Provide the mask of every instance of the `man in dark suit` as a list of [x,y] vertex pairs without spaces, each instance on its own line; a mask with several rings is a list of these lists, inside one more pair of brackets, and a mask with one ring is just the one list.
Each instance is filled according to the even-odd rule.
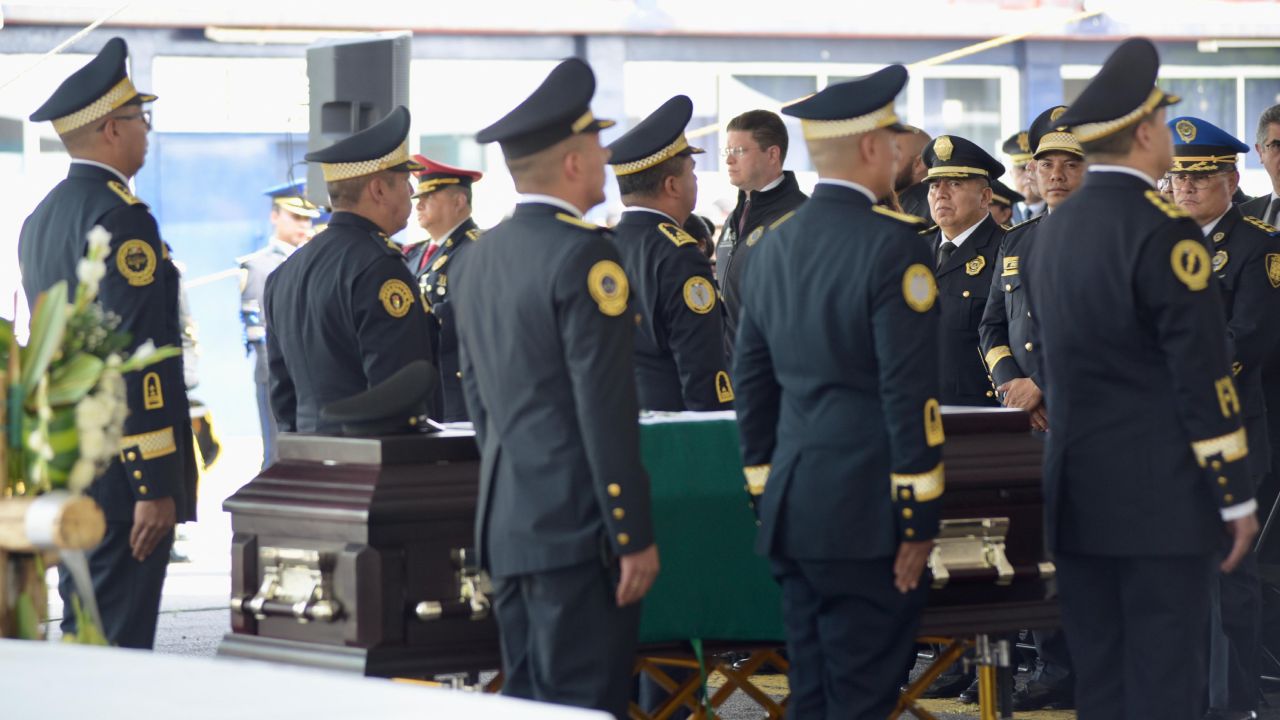
[[588,64],[573,58],[560,63],[526,101],[477,135],[478,143],[499,142],[521,198],[511,217],[487,232],[462,261],[455,298],[464,391],[482,455],[476,530],[480,560],[494,581],[494,609],[501,633],[505,695],[594,708],[626,718],[640,614],[639,604],[658,572],[658,553],[651,524],[648,479],[641,463],[633,354],[634,321],[627,311],[631,288],[607,231],[582,220],[580,215],[604,200],[605,165],[610,154],[599,144],[598,131],[614,123],[595,118],[589,107],[596,80]]
[[751,302],[744,306],[735,359],[736,401],[745,474],[761,520],[756,551],[769,557],[782,591],[790,672],[789,713],[801,718],[884,718],[894,708],[903,670],[914,657],[914,639],[929,587],[923,571],[938,529],[943,482],[941,417],[937,398],[937,293],[928,250],[913,233],[921,219],[874,205],[892,192],[898,122],[892,102],[908,79],[905,67],[894,65],[859,80],[834,85],[783,110],[800,120],[819,179],[813,197],[761,239],[744,284]]
[[480,238],[481,232],[472,219],[472,184],[482,178],[482,172],[452,167],[417,154],[414,159],[425,168],[418,173],[418,186],[415,195],[418,223],[430,235],[427,240],[414,246],[406,255],[410,269],[418,278],[423,299],[431,314],[431,335],[432,361],[438,369],[439,385],[438,400],[430,416],[443,422],[468,422],[461,380],[456,324],[449,292],[457,285],[453,271],[470,247]]
[[[1002,404],[1029,412],[1034,430],[1048,430],[1047,417],[1041,386],[1043,382],[1033,351],[1035,344],[1034,321],[1027,300],[1027,292],[1020,265],[1033,242],[1039,222],[1069,197],[1083,182],[1086,164],[1080,143],[1068,132],[1055,128],[1056,120],[1066,109],[1063,105],[1044,110],[1032,123],[1028,134],[1033,153],[1030,166],[1047,205],[1045,213],[1016,226],[1006,234],[997,258],[990,291],[979,332],[981,352]],[[1014,710],[1034,710],[1049,707],[1073,707],[1073,680],[1069,651],[1061,630],[1034,630],[1033,635],[1038,657],[1036,667],[1026,685],[1014,692]]]
[[999,404],[979,350],[978,329],[990,289],[997,253],[1005,232],[987,212],[992,196],[991,182],[1004,174],[1003,166],[977,145],[959,136],[942,135],[925,147],[924,157],[928,167],[929,199],[932,217],[939,224],[922,232],[933,255],[942,315],[939,339],[940,400],[945,405],[995,406]]
[[1258,119],[1255,149],[1259,153],[1259,158],[1271,181],[1270,191],[1241,204],[1241,212],[1245,215],[1256,217],[1273,226],[1280,225],[1280,104],[1269,106]]
[[320,216],[320,209],[306,199],[304,182],[288,182],[268,189],[265,194],[272,198],[270,218],[273,232],[266,246],[237,260],[240,266],[241,288],[241,320],[244,326],[246,351],[252,353],[255,362],[254,379],[263,447],[263,469],[275,460],[275,451],[278,428],[270,407],[269,390],[269,373],[266,346],[266,331],[263,302],[267,277],[312,236],[312,220]]
[[340,430],[338,423],[325,419],[320,413],[327,404],[358,394],[384,380],[412,361],[430,358],[428,311],[396,245],[389,236],[405,227],[413,191],[408,173],[421,167],[407,155],[407,142],[410,120],[408,111],[399,106],[381,121],[324,149],[306,154],[307,161],[321,163],[334,212],[328,225],[268,278],[264,293],[272,408],[282,432],[331,433]]
[[744,303],[741,284],[751,250],[768,227],[801,205],[807,197],[799,188],[793,172],[782,170],[789,142],[787,130],[780,117],[768,110],[752,110],[733,118],[727,126],[727,146],[723,152],[730,183],[739,189],[736,205],[724,222],[716,250],[716,276],[723,301],[726,358],[731,358],[738,325],[738,316]]
[[1220,294],[1200,228],[1156,192],[1156,179],[1172,165],[1171,141],[1163,107],[1179,100],[1154,86],[1160,62],[1154,45],[1141,37],[1124,41],[1058,122],[1080,141],[1089,165],[1084,185],[1041,222],[1022,270],[1041,343],[1036,348],[1044,379],[1049,422],[1044,474],[1047,543],[1055,554],[1063,622],[1077,675],[1076,702],[1081,719],[1144,717],[1193,720],[1201,717],[1212,556],[1221,549],[1224,529],[1232,535],[1232,548],[1220,568],[1230,572],[1243,560],[1258,529],[1240,401],[1232,375]]
[[622,199],[627,208],[614,230],[613,238],[631,287],[630,311],[636,320],[635,355],[636,384],[641,408],[666,411],[731,409],[733,392],[723,351],[723,329],[711,267],[693,237],[681,228],[696,204],[697,186],[692,155],[703,151],[688,145],[684,131],[692,112],[692,101],[678,94],[608,147]]
[[923,160],[923,149],[931,140],[930,134],[919,128],[904,124],[908,132],[899,134],[897,138],[900,154],[900,168],[895,181],[895,192],[900,207],[903,212],[921,217],[931,224],[933,221],[929,214],[928,201],[927,167]]
[[[93,60],[66,79],[30,119],[36,122],[50,120],[72,159],[68,175],[42,201],[24,223],[18,243],[25,295],[33,308],[40,293],[63,280],[74,294],[77,264],[86,253],[88,232],[98,225],[112,235],[97,301],[105,311],[120,317],[119,330],[130,335],[129,353],[144,343],[181,347],[179,276],[148,207],[130,192],[129,181],[144,164],[150,113],[142,108],[157,97],[137,91],[126,74],[127,46],[121,38],[111,38]],[[104,540],[88,557],[105,638],[115,646],[151,649],[176,522],[194,521],[196,472],[182,358],[177,356],[125,377],[128,410],[119,457],[86,491],[103,509],[108,524]],[[63,633],[76,633],[76,618],[70,610],[75,592],[68,573],[60,571],[59,590],[64,603]]]
[[[1269,470],[1268,419],[1262,384],[1262,367],[1274,355],[1280,332],[1280,317],[1273,310],[1280,297],[1280,241],[1273,227],[1240,212],[1231,199],[1238,188],[1237,153],[1247,153],[1250,147],[1207,121],[1192,117],[1178,117],[1167,122],[1174,135],[1174,165],[1170,172],[1176,202],[1201,229],[1213,258],[1212,266],[1222,292],[1226,314],[1228,346],[1250,452],[1248,457],[1249,475],[1256,489]],[[1212,718],[1231,719],[1256,717],[1261,670],[1261,589],[1256,556],[1251,552],[1234,572],[1219,574],[1211,595],[1209,703]]]

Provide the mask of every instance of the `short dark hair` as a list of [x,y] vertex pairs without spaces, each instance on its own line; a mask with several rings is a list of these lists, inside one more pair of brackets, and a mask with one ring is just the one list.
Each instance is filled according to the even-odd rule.
[[776,114],[770,111],[759,109],[745,112],[735,117],[728,123],[727,130],[732,131],[743,131],[750,132],[753,139],[763,151],[771,147],[777,145],[780,149],[780,160],[785,162],[789,139],[787,130],[781,118]]
[[1130,126],[1111,134],[1095,140],[1086,142],[1082,141],[1081,145],[1086,157],[1097,155],[1106,157],[1127,155],[1131,150],[1136,137],[1137,129],[1141,124],[1153,120],[1155,114],[1147,116]]
[[1269,107],[1263,111],[1259,118],[1256,136],[1257,145],[1261,146],[1267,139],[1270,124],[1280,124],[1280,103]]
[[365,189],[375,178],[389,185],[393,185],[401,175],[394,170],[384,170],[373,173],[337,181],[330,181],[326,183],[331,205],[334,209],[342,209],[351,207],[358,203]]
[[657,195],[667,178],[680,176],[686,168],[685,159],[693,160],[687,155],[678,155],[654,166],[638,172],[616,176],[621,196],[636,195],[647,197]]

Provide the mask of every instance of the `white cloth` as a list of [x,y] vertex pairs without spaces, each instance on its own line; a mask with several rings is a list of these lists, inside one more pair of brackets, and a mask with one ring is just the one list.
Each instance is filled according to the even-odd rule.
[[816,184],[827,184],[852,189],[861,193],[867,197],[874,205],[877,201],[873,192],[861,184],[851,181],[833,178],[819,178]]
[[566,200],[554,196],[538,194],[520,194],[517,199],[517,204],[537,203],[548,204],[559,208],[572,215],[576,218],[582,219],[582,212]]
[[107,164],[92,160],[84,159],[74,159],[70,160],[72,164],[80,164],[87,165],[104,169],[114,174],[126,187],[130,187],[130,180],[121,172],[117,169]]
[[629,206],[624,210],[624,214],[631,212],[645,212],[655,214],[667,219],[669,222],[678,226],[683,225],[666,213],[656,209],[642,206]]

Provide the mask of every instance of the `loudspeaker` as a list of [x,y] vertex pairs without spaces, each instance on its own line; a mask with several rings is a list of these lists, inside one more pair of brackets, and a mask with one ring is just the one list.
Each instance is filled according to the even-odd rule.
[[[306,54],[309,85],[309,123],[308,152],[321,149],[376,123],[397,106],[409,104],[409,67],[413,37],[406,32],[392,35],[383,34],[364,39],[325,42],[308,48]],[[328,195],[320,164],[311,163],[307,172],[307,198],[315,204],[329,206]]]

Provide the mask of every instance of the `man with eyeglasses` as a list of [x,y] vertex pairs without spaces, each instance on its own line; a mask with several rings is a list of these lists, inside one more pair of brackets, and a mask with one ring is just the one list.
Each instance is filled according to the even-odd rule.
[[[182,347],[178,273],[147,205],[132,194],[128,184],[144,163],[151,117],[141,106],[157,97],[137,91],[126,74],[127,46],[121,38],[111,38],[94,59],[67,78],[29,119],[51,122],[72,159],[68,174],[43,200],[23,225],[18,244],[25,295],[33,308],[38,295],[63,280],[74,293],[78,262],[85,256],[88,232],[99,225],[112,236],[97,300],[104,311],[120,316],[119,330],[130,334],[129,353],[143,343]],[[149,649],[153,645],[160,601],[176,523],[194,520],[196,471],[182,357],[174,357],[149,367],[146,372],[125,374],[127,413],[119,458],[86,490],[106,514],[107,528],[103,543],[90,553],[89,562],[105,637],[114,646]],[[65,608],[71,608],[74,589],[65,572],[59,586]],[[76,633],[76,614],[67,611],[61,624],[64,634]]]
[[752,110],[733,118],[727,126],[727,146],[723,152],[730,181],[739,191],[735,208],[725,220],[716,250],[716,277],[723,297],[726,358],[731,358],[743,301],[741,283],[750,251],[769,227],[801,205],[808,197],[800,190],[793,173],[782,169],[788,147],[788,133],[780,116],[765,110]]
[[1280,103],[1269,107],[1261,114],[1257,127],[1255,148],[1259,155],[1260,160],[1272,183],[1271,191],[1242,204],[1240,208],[1244,215],[1256,217],[1273,226],[1280,225]]
[[[1280,317],[1273,310],[1280,297],[1280,242],[1274,227],[1245,214],[1231,202],[1238,185],[1237,153],[1248,153],[1249,146],[1205,120],[1183,116],[1167,122],[1174,135],[1174,164],[1170,174],[1176,202],[1201,227],[1224,302],[1228,343],[1250,452],[1248,458],[1249,474],[1256,488],[1269,470],[1268,419],[1264,398],[1262,368],[1273,354],[1280,334]],[[1256,556],[1251,552],[1233,573],[1219,573],[1211,591],[1210,628],[1209,717],[1224,720],[1256,717],[1261,667],[1261,591]]]
[[1002,150],[1010,159],[1011,187],[1022,195],[1023,199],[1014,205],[1011,220],[1015,225],[1042,215],[1047,211],[1047,205],[1036,185],[1035,171],[1032,164],[1034,147],[1030,140],[1030,129],[1019,131],[1006,139],[1002,145]]

